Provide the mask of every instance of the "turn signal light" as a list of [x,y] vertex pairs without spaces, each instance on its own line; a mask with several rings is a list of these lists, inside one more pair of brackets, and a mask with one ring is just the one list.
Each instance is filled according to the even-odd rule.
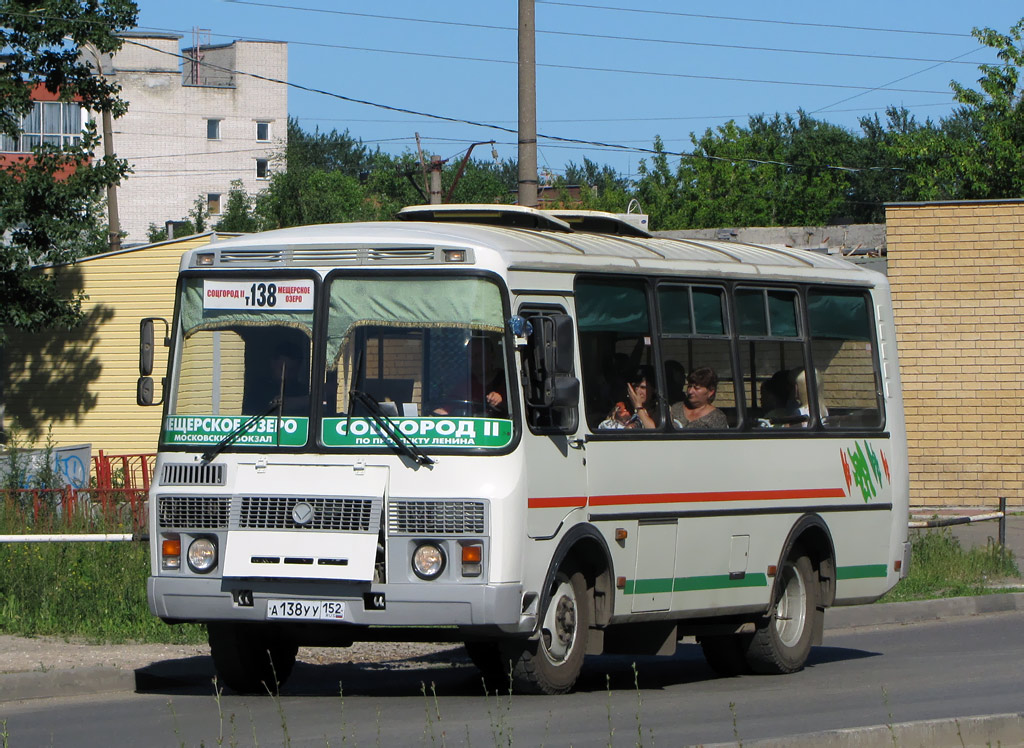
[[175,537],[173,538],[165,538],[161,543],[162,568],[166,570],[178,570],[181,566],[181,543],[180,538]]
[[462,576],[466,577],[479,576],[482,572],[482,545],[478,544],[461,545]]

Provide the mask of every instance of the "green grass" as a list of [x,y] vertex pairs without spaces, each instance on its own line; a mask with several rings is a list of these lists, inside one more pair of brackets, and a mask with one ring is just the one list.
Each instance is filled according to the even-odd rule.
[[[109,643],[132,641],[159,643],[199,643],[205,641],[205,628],[194,625],[169,626],[150,614],[146,599],[146,581],[149,571],[149,548],[147,542],[108,542],[0,543],[0,633],[28,636],[55,635]],[[8,495],[0,508],[0,534],[95,533],[123,533],[132,531],[117,518],[98,516],[68,518],[48,506],[37,512],[28,512]]]
[[1012,552],[991,542],[985,545],[965,550],[948,528],[919,533],[912,537],[912,552],[909,575],[879,601],[890,602],[976,595],[1007,591],[1007,587],[1020,582],[1021,575]]
[[[98,642],[205,643],[205,628],[198,625],[168,626],[148,612],[145,584],[149,573],[149,548],[147,543],[132,542],[48,543],[0,543],[0,633],[28,636],[55,635]],[[993,544],[965,551],[947,528],[914,535],[910,574],[881,600],[887,602],[983,594],[1000,591],[999,586],[1018,583],[1021,576],[1012,553]],[[36,513],[0,491],[0,534],[79,532],[131,532],[123,518],[96,513],[69,518],[49,506]]]

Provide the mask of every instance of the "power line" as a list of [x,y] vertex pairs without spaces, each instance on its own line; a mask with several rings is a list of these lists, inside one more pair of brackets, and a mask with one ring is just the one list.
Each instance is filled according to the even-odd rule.
[[[557,142],[582,145],[657,155],[676,156],[682,158],[695,158],[733,163],[742,163],[784,166],[794,168],[812,168],[850,172],[888,170],[900,170],[893,167],[869,167],[863,168],[817,164],[813,165],[795,164],[780,161],[745,158],[728,158],[702,154],[675,152],[636,147],[631,148],[623,145],[544,134],[537,132],[538,137]],[[413,110],[360,99],[251,72],[219,66],[212,63],[203,63],[206,67],[286,86],[350,102],[396,112],[415,115],[443,121],[490,129],[517,135],[517,130],[503,126]],[[184,60],[192,60],[185,55],[168,51],[131,39],[125,39],[125,42]]]
[[[746,51],[751,51],[897,61],[924,62],[945,62],[939,59],[845,52],[782,48],[653,38],[541,29],[536,29],[536,34],[565,37],[660,44]],[[372,19],[509,32],[518,32],[518,27],[385,15],[288,5],[250,0],[222,0],[228,3],[253,6]],[[329,47],[337,45],[292,41],[288,44],[306,44]],[[974,64],[966,61],[957,64]]]
[[542,4],[578,8],[605,10],[629,13],[696,18],[715,20],[803,27],[890,33],[969,38],[971,34],[905,29],[900,29],[806,22],[782,21],[767,19],[723,16],[637,8],[628,8],[578,3],[563,2],[558,0],[534,0],[538,4]]
[[[724,82],[747,83],[850,90],[877,91],[878,87],[835,83],[827,83],[719,76],[625,69],[537,62],[536,67],[584,72],[612,73],[616,74]],[[359,46],[308,42],[289,42],[284,40],[253,39],[250,41],[274,41],[309,45],[349,51],[396,55],[413,57],[514,66],[518,64],[515,60],[476,57]],[[914,89],[884,88],[883,90],[896,93],[943,94],[948,92],[926,89]]]

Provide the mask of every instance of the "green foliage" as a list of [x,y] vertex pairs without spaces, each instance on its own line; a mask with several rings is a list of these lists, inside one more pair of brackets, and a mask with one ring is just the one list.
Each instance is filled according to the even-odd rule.
[[1002,64],[978,66],[983,76],[978,81],[981,90],[972,89],[953,80],[950,84],[956,100],[961,106],[937,126],[930,123],[899,133],[890,146],[892,152],[903,161],[907,169],[908,199],[921,200],[1011,198],[1024,196],[1024,91],[1019,87],[1021,70],[1024,65],[1024,18],[1005,35],[988,28],[972,30],[976,39],[996,52]]
[[55,635],[80,637],[99,642],[139,641],[177,643],[202,643],[205,639],[204,628],[194,625],[170,627],[149,613],[146,598],[146,582],[149,571],[149,544],[131,541],[126,542],[26,543],[0,543],[0,563],[6,572],[0,576],[0,632],[25,636]]
[[924,532],[912,536],[911,564],[908,576],[883,598],[881,602],[888,602],[985,594],[995,591],[991,585],[1004,580],[1020,578],[1020,574],[1012,552],[991,542],[985,546],[964,550],[948,528]]
[[[61,147],[45,144],[35,149],[32,156],[0,171],[0,236],[7,236],[0,245],[0,334],[0,345],[5,339],[4,327],[33,331],[49,327],[70,328],[80,320],[82,295],[65,295],[52,279],[32,270],[34,266],[69,262],[106,248],[106,227],[103,220],[103,200],[106,188],[121,181],[128,172],[127,162],[113,158],[92,159],[99,137],[91,124],[78,144]],[[96,75],[85,60],[120,49],[122,41],[115,33],[134,26],[138,10],[131,0],[37,0],[0,0],[4,22],[0,30],[0,45],[5,57],[0,69],[0,132],[15,138],[20,135],[20,118],[32,110],[31,88],[40,83],[63,101],[77,100],[93,111],[110,111],[116,117],[126,110],[115,85]]]
[[259,221],[255,214],[255,199],[246,193],[240,180],[233,180],[225,208],[220,219],[214,226],[216,230],[226,232],[236,232],[245,233],[259,231]]

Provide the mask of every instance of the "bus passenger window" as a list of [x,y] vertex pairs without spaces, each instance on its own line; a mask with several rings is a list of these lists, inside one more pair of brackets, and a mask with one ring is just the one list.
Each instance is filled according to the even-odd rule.
[[592,430],[609,431],[659,428],[664,419],[664,409],[653,361],[650,318],[644,282],[617,278],[608,280],[581,279],[576,283],[575,296],[582,368],[582,379],[588,424]]
[[741,371],[748,424],[754,429],[776,429],[808,426],[815,415],[810,411],[806,383],[801,391],[797,383],[804,383],[805,349],[799,321],[799,300],[796,291],[785,289],[762,289],[740,288],[735,293]]
[[[665,395],[670,407],[672,428],[679,430],[726,429],[737,424],[736,388],[733,376],[731,345],[728,334],[724,289],[717,287],[663,283],[658,288],[658,303],[661,323],[660,340],[666,375]],[[690,395],[690,388],[695,385],[696,401]]]
[[807,305],[810,330],[814,380],[808,387],[815,387],[825,428],[880,428],[883,423],[881,379],[873,343],[873,320],[867,294],[812,291],[808,294]]

